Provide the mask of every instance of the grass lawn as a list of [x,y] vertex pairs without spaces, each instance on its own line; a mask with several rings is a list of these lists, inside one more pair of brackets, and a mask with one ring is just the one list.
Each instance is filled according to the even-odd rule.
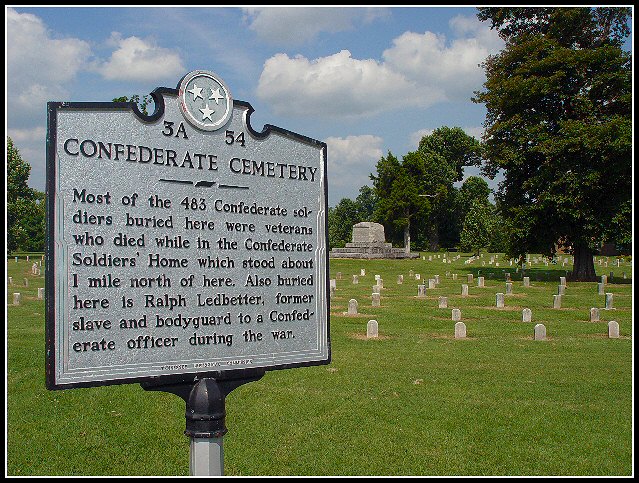
[[[362,260],[330,259],[331,279],[341,272],[330,310],[332,364],[269,372],[260,380],[236,389],[226,398],[225,475],[632,475],[632,276],[630,263],[594,265],[599,274],[615,274],[604,290],[614,295],[614,309],[605,311],[605,297],[597,293],[597,283],[568,283],[561,309],[553,309],[553,295],[568,266],[536,264],[527,272],[532,286],[523,288],[522,275],[500,257],[500,268],[488,263],[490,254],[467,265],[468,253],[448,264],[442,262],[443,254],[424,253],[425,260]],[[14,280],[7,288],[7,404],[7,475],[189,475],[189,440],[184,434],[184,401],[172,394],[145,391],[137,384],[52,391],[45,389],[44,302],[37,298],[37,288],[44,286],[44,277],[31,275],[31,263],[21,256],[18,262],[9,256],[6,274]],[[467,339],[455,339],[451,310],[459,308],[467,328]],[[511,273],[514,293],[505,295],[505,308],[495,307],[495,293],[506,292],[504,272]],[[417,285],[439,274],[441,282],[423,298],[417,298]],[[383,280],[380,307],[371,306],[371,294],[377,273]],[[366,323],[373,318],[379,322],[379,338],[366,339]],[[547,341],[533,341],[533,326],[541,322],[547,327]],[[620,324],[620,339],[607,338],[607,323],[613,319]],[[358,316],[345,316],[350,298],[359,301]],[[601,308],[601,322],[590,322],[590,307]],[[522,308],[532,309],[532,322],[522,323]],[[438,308],[438,297],[448,296],[448,309]],[[12,305],[14,291],[23,294],[20,306]],[[469,284],[469,295],[462,298],[461,284]],[[485,287],[477,287],[477,276],[485,276]],[[409,276],[409,269],[421,275],[420,282]],[[365,269],[357,285],[351,279]],[[404,284],[397,284],[398,274],[404,274]],[[467,273],[474,273],[474,281],[467,283]]]

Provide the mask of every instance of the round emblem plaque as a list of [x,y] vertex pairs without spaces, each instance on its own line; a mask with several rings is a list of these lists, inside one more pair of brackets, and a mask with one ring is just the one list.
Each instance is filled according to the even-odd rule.
[[214,131],[224,126],[231,116],[233,103],[229,88],[214,72],[198,70],[191,72],[184,77],[180,84],[179,90],[180,108],[188,122],[198,129],[206,131]]

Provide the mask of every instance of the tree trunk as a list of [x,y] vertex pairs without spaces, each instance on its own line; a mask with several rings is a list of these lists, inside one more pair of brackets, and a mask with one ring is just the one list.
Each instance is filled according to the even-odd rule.
[[570,277],[570,281],[589,282],[597,281],[597,276],[595,270],[593,256],[593,251],[586,245],[575,244],[573,256],[574,256],[573,272]]

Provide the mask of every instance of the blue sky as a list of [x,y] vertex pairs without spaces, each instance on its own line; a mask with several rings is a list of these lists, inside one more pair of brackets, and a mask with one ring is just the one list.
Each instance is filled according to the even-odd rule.
[[[488,25],[477,20],[475,7],[296,7],[292,8],[190,7],[10,7],[5,7],[6,39],[6,133],[32,168],[29,185],[44,192],[45,179],[46,101],[110,101],[115,97],[147,94],[157,87],[176,87],[182,76],[195,69],[214,71],[228,84],[234,98],[251,103],[255,111],[251,118],[252,127],[259,132],[264,124],[272,124],[328,143],[329,205],[334,206],[344,197],[355,199],[361,186],[371,183],[369,177],[380,157],[392,152],[398,158],[417,148],[420,137],[441,126],[459,126],[472,136],[480,137],[485,114],[484,106],[471,102],[472,92],[481,89],[485,74],[478,64],[504,46]],[[478,174],[467,169],[466,175]]]

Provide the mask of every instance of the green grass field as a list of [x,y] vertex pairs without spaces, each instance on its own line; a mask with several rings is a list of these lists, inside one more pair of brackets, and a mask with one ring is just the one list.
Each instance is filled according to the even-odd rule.
[[[560,310],[551,307],[560,277],[571,267],[537,265],[527,271],[532,286],[524,289],[520,275],[501,258],[499,268],[488,264],[488,255],[467,265],[468,254],[448,265],[434,254],[424,254],[427,260],[330,260],[331,279],[342,273],[330,309],[332,364],[269,372],[260,380],[238,388],[226,398],[225,475],[632,475],[632,276],[630,263],[612,267],[595,264],[598,274],[615,274],[604,290],[614,294],[614,310],[601,310],[601,322],[589,322],[590,307],[605,307],[604,296],[597,294],[597,283],[569,283]],[[7,475],[189,475],[189,440],[184,434],[184,401],[172,394],[145,391],[137,384],[53,391],[45,389],[44,302],[37,299],[37,287],[43,287],[45,277],[30,275],[32,261],[7,259],[7,273],[14,281],[7,289]],[[455,339],[451,308],[459,308],[467,328],[467,339]],[[495,293],[505,291],[504,272],[511,272],[514,294],[505,296],[505,308],[495,307]],[[424,298],[417,298],[417,285],[439,274],[441,283]],[[375,273],[384,279],[380,307],[370,306]],[[539,322],[547,326],[547,341],[533,341],[533,326]],[[371,318],[379,322],[379,338],[366,339],[366,324]],[[607,323],[612,319],[620,323],[620,339],[607,338]],[[359,302],[359,316],[344,316],[351,298]],[[475,275],[467,297],[460,296],[467,272]],[[523,307],[532,309],[532,323],[521,322]],[[448,296],[448,309],[438,309],[438,296]],[[13,292],[22,292],[21,306],[12,306]],[[351,277],[363,268],[366,272],[355,286]],[[477,275],[486,276],[484,289],[476,286]],[[421,275],[421,282],[409,277],[409,269]],[[404,284],[397,284],[398,274],[404,274]]]

